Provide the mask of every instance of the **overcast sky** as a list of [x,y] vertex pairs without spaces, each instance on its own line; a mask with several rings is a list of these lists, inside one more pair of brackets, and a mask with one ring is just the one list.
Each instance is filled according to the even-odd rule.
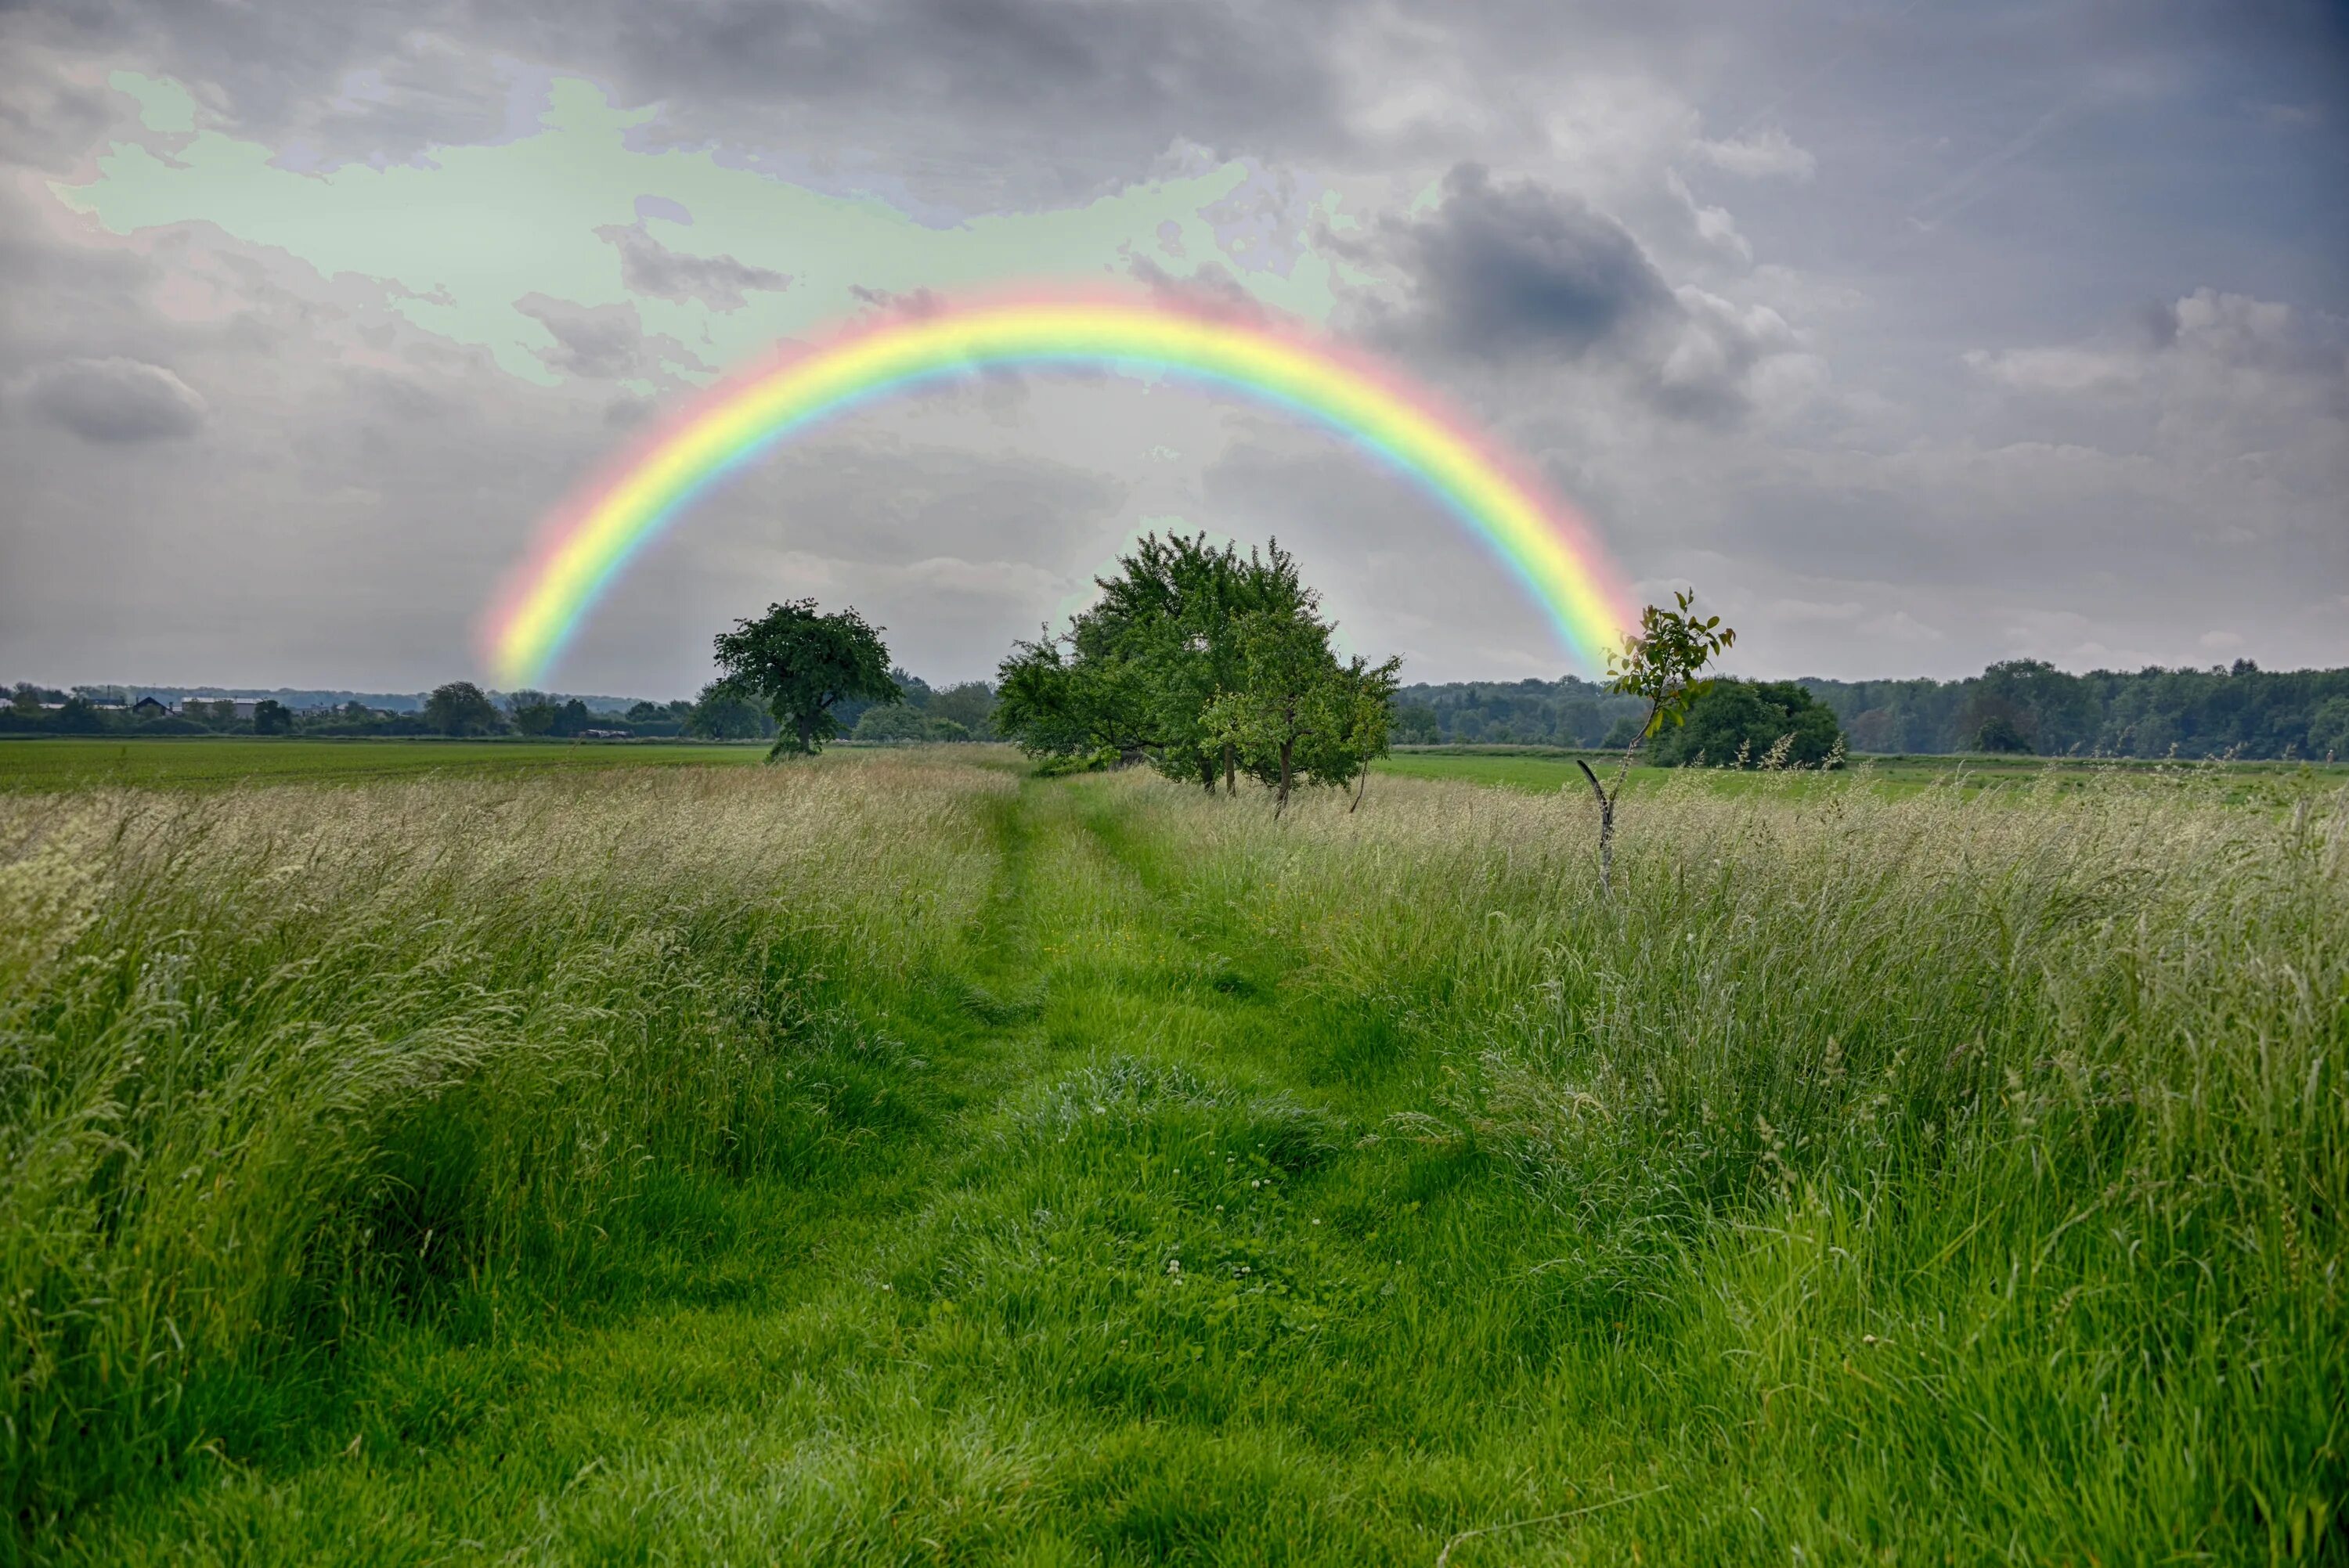
[[[547,512],[643,419],[745,357],[909,294],[1056,276],[1239,291],[1315,320],[1443,390],[1576,500],[1644,597],[1688,583],[1739,628],[1738,668],[1754,675],[1955,676],[2025,655],[2071,666],[2349,663],[2349,7],[2250,3],[1573,4],[1568,0],[899,0],[239,5],[105,0],[0,9],[0,678],[408,689],[488,673],[477,630],[485,602]],[[549,682],[562,689],[678,696],[706,680],[710,634],[780,597],[856,604],[934,682],[988,675],[1010,641],[1075,608],[1126,540],[1165,526],[1293,546],[1355,650],[1404,655],[1407,679],[1550,677],[1574,667],[1506,574],[1418,494],[1327,437],[1190,390],[1001,376],[862,414],[786,448],[684,520],[605,600]]]

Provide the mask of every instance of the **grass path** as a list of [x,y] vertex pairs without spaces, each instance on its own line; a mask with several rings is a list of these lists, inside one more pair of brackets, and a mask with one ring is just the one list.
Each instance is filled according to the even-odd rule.
[[866,1027],[902,1048],[910,1104],[872,1108],[813,1181],[679,1186],[659,1266],[594,1322],[417,1327],[367,1357],[337,1424],[188,1489],[124,1504],[78,1550],[92,1561],[599,1561],[1428,1562],[1455,1529],[1587,1504],[1642,1489],[1637,1476],[1548,1470],[1557,1406],[1542,1388],[1556,1316],[1523,1283],[1529,1216],[1505,1183],[1474,1183],[1474,1158],[1365,1140],[1406,1073],[1378,1016],[1282,993],[1283,955],[1222,941],[1219,914],[1125,832],[1111,787],[1030,784],[998,814],[996,890],[957,965],[899,996],[866,999]]
[[[178,968],[233,1001],[266,974],[304,1027],[343,1008],[399,1042],[430,1024],[439,975],[460,1020],[529,1008],[459,1101],[425,1098],[379,1137],[382,1202],[344,1222],[368,1268],[339,1329],[305,1317],[171,1409],[181,1423],[88,1488],[56,1538],[0,1537],[0,1552],[79,1563],[1223,1563],[2314,1562],[2343,1556],[2341,1039],[2349,1016],[2337,806],[2265,817],[2182,794],[1731,798],[1690,777],[1642,807],[1649,849],[1615,904],[1589,891],[1579,824],[1555,801],[1407,779],[1280,822],[1135,776],[1019,779],[978,752],[951,763],[868,758],[856,775],[731,773],[508,794],[484,786],[224,797],[212,870],[146,926],[131,894],[87,943],[98,959],[218,936]],[[154,1179],[145,1241],[196,1222],[240,1174],[191,1094],[148,1168],[218,1167],[182,1205]],[[343,913],[249,956],[281,906],[281,834],[349,839],[353,808],[391,814],[383,832],[295,882]],[[205,1013],[204,1061],[249,1068],[273,993]],[[552,1192],[501,1247],[432,1240],[537,1181]],[[249,1273],[238,1231],[185,1271],[184,1299]],[[451,856],[448,882],[410,885],[410,844]],[[497,1158],[465,1205],[426,1190]],[[66,1364],[102,1394],[128,1357]],[[178,1012],[137,1039],[169,1067]],[[409,938],[467,909],[459,938]],[[56,1251],[82,1233],[20,1227]],[[531,1076],[540,1047],[576,1074]]]

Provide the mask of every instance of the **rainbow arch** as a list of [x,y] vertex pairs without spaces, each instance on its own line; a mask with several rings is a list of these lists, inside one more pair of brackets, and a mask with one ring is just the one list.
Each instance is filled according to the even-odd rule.
[[484,621],[487,652],[500,681],[509,687],[538,686],[605,593],[651,541],[724,478],[819,422],[882,398],[991,366],[1089,368],[1172,377],[1242,396],[1329,428],[1419,484],[1487,548],[1546,612],[1565,648],[1595,671],[1630,620],[1619,579],[1585,520],[1433,396],[1383,367],[1288,323],[1143,298],[1070,297],[974,303],[858,324],[811,347],[778,356],[711,388],[573,496],[551,517]]

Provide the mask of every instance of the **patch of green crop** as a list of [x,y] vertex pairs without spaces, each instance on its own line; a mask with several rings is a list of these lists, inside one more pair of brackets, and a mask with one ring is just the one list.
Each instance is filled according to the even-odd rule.
[[2230,779],[2174,770],[1891,792],[1865,779],[1654,773],[1627,811],[1615,900],[1601,899],[1581,800],[1397,776],[1288,812],[1123,773],[1045,780],[937,753],[834,757],[823,767],[383,781],[337,790],[91,791],[0,799],[0,1114],[11,1550],[36,1562],[1280,1563],[2328,1561],[2344,1552],[2349,1099],[2349,794],[2302,774],[2248,803]]

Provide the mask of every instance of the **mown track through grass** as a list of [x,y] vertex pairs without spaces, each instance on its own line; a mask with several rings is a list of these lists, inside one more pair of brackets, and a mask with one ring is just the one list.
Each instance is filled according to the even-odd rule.
[[[2113,1340],[2063,1330],[2134,1286],[2067,1212],[2095,1190],[2017,1182],[2006,1160],[1952,1161],[1936,1127],[1966,1095],[1965,1051],[1931,1033],[1958,997],[1990,1027],[2033,1030],[2037,983],[2002,967],[2096,911],[2061,901],[2134,893],[2021,886],[1995,866],[1911,921],[1947,950],[1911,970],[1889,944],[1874,960],[1880,1006],[1867,1016],[1866,934],[1796,872],[1755,903],[1726,881],[1691,890],[1646,862],[1637,907],[1597,920],[1537,810],[1399,785],[1440,854],[1331,816],[1283,829],[1128,777],[1026,783],[978,797],[960,861],[977,879],[952,931],[895,970],[826,962],[796,1028],[833,1042],[787,1059],[826,1079],[820,1132],[760,1169],[665,1162],[625,1211],[616,1265],[583,1294],[512,1278],[431,1284],[426,1310],[379,1319],[291,1411],[301,1425],[196,1449],[168,1484],[122,1488],[28,1547],[81,1562],[1429,1562],[1458,1537],[1450,1562],[1847,1560],[2106,1560],[2268,1539],[2312,1562],[2340,1528],[2318,1502],[2345,1472],[2323,1434],[2324,1322],[2341,1322],[2333,1259],[2294,1261],[2303,1304],[2240,1342],[2290,1379],[2265,1438],[2304,1489],[2258,1520],[2231,1477],[2143,1491],[2159,1465],[2240,1451],[2162,1404],[2167,1385],[2211,1399],[2209,1350],[2233,1330],[2176,1274],[2177,1315],[2115,1319]],[[1638,1083],[1640,1045],[1593,1061],[1560,1027],[1589,1029],[1732,1058],[1773,1026],[1825,1049],[1750,1092],[1700,1057],[1691,1082]],[[2058,1062],[2043,1108],[2049,1157],[2088,1168],[2127,1144],[2127,1098]],[[2176,1341],[2162,1376],[2018,1377],[2042,1357],[2119,1355],[2148,1326]],[[2311,944],[2292,959],[2319,987],[2338,984],[2337,886],[2309,872]],[[1675,1095],[1757,1093],[1768,1114],[1687,1153],[1702,1119]],[[1852,1090],[1849,1129],[1792,1119],[1889,1059],[1882,1089]],[[1798,825],[1759,806],[1712,828],[1723,846]],[[1901,1039],[1930,1044],[1936,1081],[1896,1088]],[[1775,968],[1793,991],[1775,1010],[1737,989]],[[2338,1097],[2338,1036],[2315,1048],[2320,1096]],[[1791,946],[1806,930],[1852,954],[1836,966]],[[2336,1182],[2337,1128],[2317,1137],[2315,1179]],[[1889,844],[1936,828],[1896,816],[1868,830]],[[1922,1132],[1876,1136],[1903,1116],[1915,1096]],[[2090,1431],[2099,1386],[2125,1402]],[[2217,1232],[2168,1243],[2168,1268]],[[2109,1190],[2107,1227],[2139,1224]],[[1707,1037],[1696,1003],[1725,1010]]]

